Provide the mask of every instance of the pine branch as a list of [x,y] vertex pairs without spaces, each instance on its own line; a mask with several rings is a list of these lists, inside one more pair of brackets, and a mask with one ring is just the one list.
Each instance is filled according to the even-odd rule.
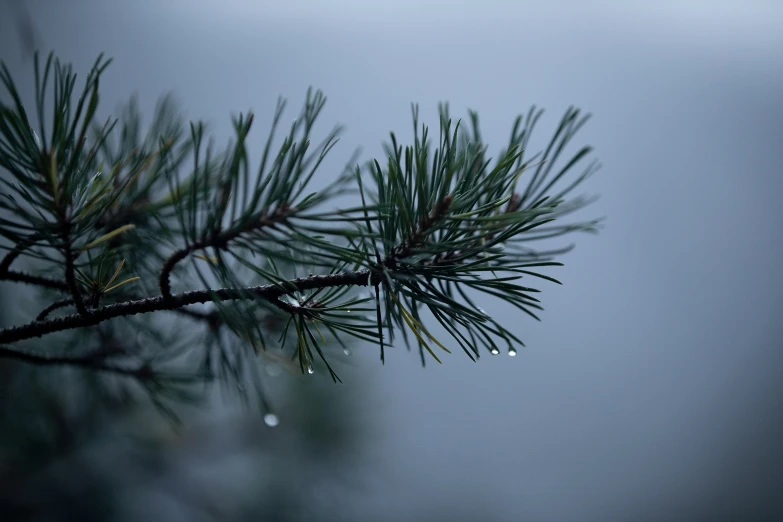
[[52,312],[56,310],[73,304],[73,298],[66,298],[56,301],[42,310],[36,318],[36,321],[41,321],[45,320],[48,315]]
[[25,244],[23,243],[18,245],[8,252],[0,263],[0,274],[4,274],[8,272],[13,261],[19,257],[24,250]]
[[[233,118],[235,140],[225,152],[215,152],[200,122],[190,125],[190,138],[165,103],[147,135],[141,139],[138,114],[132,110],[111,140],[112,124],[87,135],[98,103],[98,77],[107,65],[99,57],[74,108],[72,70],[50,57],[41,75],[36,59],[36,104],[40,134],[36,133],[7,70],[0,67],[0,77],[14,104],[0,109],[0,167],[10,173],[12,198],[0,199],[0,211],[15,217],[0,220],[0,235],[17,243],[0,262],[0,280],[17,281],[66,292],[64,297],[44,308],[34,322],[0,330],[0,343],[14,343],[58,332],[94,326],[119,317],[128,319],[114,327],[148,330],[132,316],[166,310],[202,323],[209,330],[204,366],[217,365],[228,377],[243,380],[242,352],[226,345],[230,333],[243,346],[268,346],[259,311],[288,321],[281,329],[280,344],[294,340],[300,371],[312,373],[318,357],[338,381],[323,352],[329,335],[342,344],[341,335],[380,345],[383,361],[385,333],[392,342],[398,330],[407,345],[414,335],[424,362],[425,349],[440,363],[433,346],[452,352],[430,333],[423,314],[428,312],[474,361],[482,347],[497,355],[499,343],[507,343],[512,356],[523,341],[482,310],[472,297],[478,294],[502,300],[534,318],[542,307],[527,277],[558,281],[537,271],[539,267],[560,266],[553,258],[564,251],[537,253],[518,244],[581,230],[596,231],[596,221],[562,226],[558,219],[588,204],[586,199],[565,197],[596,169],[593,165],[561,189],[552,189],[592,149],[584,147],[554,171],[569,141],[586,120],[577,109],[569,108],[544,153],[526,159],[527,140],[541,111],[517,119],[507,148],[492,163],[479,133],[477,115],[471,112],[472,134],[450,120],[447,107],[441,107],[440,134],[433,151],[426,126],[418,127],[418,108],[414,108],[414,140],[412,146],[399,146],[393,132],[385,161],[367,164],[373,185],[364,195],[361,166],[352,164],[328,189],[311,193],[308,184],[337,139],[337,130],[311,153],[311,129],[326,100],[322,93],[308,91],[305,107],[276,153],[270,148],[284,104],[278,106],[256,175],[250,172],[248,146],[253,114]],[[54,357],[5,348],[0,355],[42,364],[97,365],[92,356]],[[22,255],[56,264],[64,280],[11,271],[11,263]],[[188,260],[203,289],[172,294],[172,274],[183,260]],[[55,76],[54,121],[47,132],[43,108],[47,79],[53,64]],[[322,206],[347,193],[356,180],[362,206],[325,210]],[[150,328],[166,356],[191,350],[192,344],[175,349]],[[349,294],[354,286],[373,286],[375,298]],[[52,311],[74,305],[77,313],[51,318]],[[168,252],[161,252],[160,237],[179,242]],[[213,312],[189,310],[189,305],[213,303]],[[63,254],[63,260],[50,258],[45,246]],[[292,279],[305,270],[326,274]],[[124,265],[134,272],[114,282]],[[127,290],[141,278],[142,292]],[[110,293],[109,303],[101,305],[99,298]],[[526,188],[516,188],[520,179],[526,180]],[[273,284],[252,286],[258,280]]]
[[65,278],[67,286],[73,298],[73,303],[77,311],[81,315],[86,316],[90,313],[87,309],[76,280],[75,275],[75,268],[70,235],[70,224],[66,222],[63,226],[62,238],[64,243],[63,248],[63,252],[65,259]]
[[214,290],[205,290],[191,291],[172,295],[168,298],[160,296],[106,305],[91,311],[88,315],[74,314],[43,321],[34,321],[27,324],[0,330],[0,345],[39,337],[56,332],[97,325],[109,319],[166,310],[175,310],[189,305],[206,303],[216,300],[223,301],[242,300],[251,298],[260,298],[274,303],[279,297],[298,291],[312,290],[346,286],[367,286],[369,280],[370,284],[378,284],[382,277],[369,270],[361,270],[355,272],[309,276],[288,281],[284,283],[242,288],[226,288]]
[[432,211],[421,219],[417,229],[413,231],[410,238],[399,245],[395,248],[392,254],[385,259],[384,264],[393,266],[397,259],[407,257],[417,247],[421,246],[426,238],[427,232],[440,220],[446,215],[453,201],[453,196],[449,193],[440,201],[433,205]]
[[164,263],[159,280],[161,295],[165,298],[171,297],[170,275],[176,265],[190,254],[207,248],[226,249],[229,242],[238,238],[245,233],[256,231],[266,228],[273,228],[278,224],[284,223],[294,209],[283,206],[278,208],[270,214],[262,213],[260,218],[247,223],[241,224],[224,231],[217,232],[207,239],[193,243],[173,253]]
[[65,282],[56,280],[41,276],[33,275],[22,272],[11,270],[10,268],[12,264],[24,251],[33,242],[32,238],[30,241],[20,243],[7,253],[0,262],[0,281],[20,282],[56,290],[68,291],[68,287]]
[[[432,267],[454,264],[458,264],[462,262],[460,258],[462,252],[458,250],[449,252],[445,252],[431,259],[425,260],[422,265]],[[520,195],[515,191],[511,197],[507,206],[503,213],[506,214],[519,210],[521,204]],[[474,250],[481,246],[482,242],[491,241],[495,236],[495,232],[489,231],[483,237],[469,244],[467,250]],[[506,227],[500,225],[497,231],[501,231]]]

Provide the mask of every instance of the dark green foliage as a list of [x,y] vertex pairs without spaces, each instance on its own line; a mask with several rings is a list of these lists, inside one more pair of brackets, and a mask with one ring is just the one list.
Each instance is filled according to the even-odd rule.
[[[248,137],[255,122],[252,113],[233,118],[234,140],[225,150],[215,150],[202,123],[184,124],[171,98],[164,98],[146,132],[133,102],[117,121],[96,122],[100,78],[109,63],[99,57],[77,96],[73,71],[51,56],[42,65],[36,57],[34,111],[25,106],[5,66],[0,77],[8,94],[0,100],[0,233],[6,253],[0,262],[0,280],[37,285],[45,302],[27,324],[0,330],[0,355],[39,364],[71,365],[130,378],[163,412],[173,415],[170,403],[188,396],[199,383],[216,379],[246,400],[254,396],[262,409],[269,409],[260,386],[257,359],[288,361],[293,372],[312,373],[323,367],[336,381],[334,342],[343,347],[350,338],[379,345],[381,356],[401,336],[406,345],[419,347],[422,363],[457,344],[472,359],[504,349],[513,354],[523,341],[475,304],[481,293],[504,301],[537,320],[542,309],[536,282],[557,280],[541,272],[569,249],[534,250],[530,243],[579,231],[597,231],[598,221],[564,223],[565,217],[590,202],[570,193],[598,167],[592,162],[576,176],[568,176],[592,151],[586,146],[565,157],[567,146],[588,117],[569,108],[544,152],[530,155],[527,143],[542,112],[535,109],[515,121],[508,146],[492,160],[482,140],[476,113],[470,113],[469,125],[450,119],[447,105],[441,107],[437,142],[413,109],[414,143],[403,147],[393,133],[384,158],[361,166],[352,162],[322,191],[307,190],[321,163],[338,141],[338,128],[315,146],[311,133],[326,100],[321,91],[308,91],[304,108],[277,149],[271,146],[286,104],[278,102],[271,131],[256,168],[251,163]],[[37,337],[58,334],[68,346],[57,353],[41,349]],[[334,209],[335,196],[355,193],[357,206]],[[437,339],[427,324],[439,324],[451,338]],[[30,273],[11,267],[26,262]]]

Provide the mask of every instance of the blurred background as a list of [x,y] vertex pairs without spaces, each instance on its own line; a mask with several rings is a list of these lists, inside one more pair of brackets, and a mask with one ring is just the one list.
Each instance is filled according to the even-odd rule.
[[[17,364],[0,366],[2,480],[0,501],[7,520],[554,520],[783,520],[783,241],[783,95],[783,4],[773,0],[553,1],[548,2],[433,0],[383,2],[352,0],[279,2],[227,0],[108,1],[2,0],[0,7],[0,56],[22,87],[32,87],[31,45],[50,50],[85,74],[100,51],[116,60],[102,80],[102,108],[107,111],[136,95],[145,114],[165,92],[173,92],[190,118],[205,118],[220,141],[230,138],[230,114],[253,109],[259,123],[270,122],[278,94],[291,100],[290,121],[310,84],[330,97],[320,122],[325,130],[341,122],[347,130],[317,183],[326,183],[361,145],[363,160],[380,156],[389,131],[410,135],[410,102],[419,102],[424,120],[436,127],[438,101],[449,101],[456,117],[477,109],[486,141],[498,151],[507,140],[514,117],[535,104],[548,110],[532,141],[539,149],[571,103],[595,115],[577,140],[595,146],[604,167],[584,188],[602,198],[581,214],[609,218],[600,236],[574,236],[577,245],[556,275],[565,285],[543,287],[544,319],[538,324],[504,307],[485,308],[505,324],[515,324],[528,347],[516,357],[483,357],[477,364],[458,353],[422,370],[417,354],[396,348],[380,366],[376,347],[357,345],[342,375],[345,384],[281,375],[268,379],[281,424],[273,429],[234,406],[218,404],[188,415],[184,427],[174,433],[151,412],[132,410],[120,414],[65,407],[65,392],[48,393],[31,377],[12,389],[10,372],[30,371]],[[4,325],[21,299],[17,289],[0,285]]]

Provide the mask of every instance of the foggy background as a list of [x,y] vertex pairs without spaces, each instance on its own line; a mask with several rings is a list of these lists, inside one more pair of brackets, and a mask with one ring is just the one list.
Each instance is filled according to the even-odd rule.
[[[347,129],[317,184],[326,182],[360,145],[363,160],[378,156],[390,130],[410,136],[410,102],[419,102],[423,120],[437,129],[437,102],[449,101],[455,118],[477,109],[491,154],[506,144],[514,117],[534,104],[548,109],[532,141],[538,149],[571,103],[595,115],[576,140],[594,146],[604,166],[582,189],[602,197],[579,216],[608,218],[601,235],[568,237],[578,245],[555,274],[565,285],[541,285],[544,311],[541,324],[490,301],[484,308],[504,324],[514,324],[528,347],[515,358],[485,356],[474,364],[458,350],[441,364],[421,369],[418,355],[397,347],[380,366],[376,347],[356,346],[356,359],[339,392],[361,403],[364,445],[357,483],[339,495],[352,517],[369,520],[427,519],[440,506],[452,506],[459,519],[563,521],[605,520],[783,520],[783,275],[783,203],[783,4],[775,1],[576,1],[519,2],[306,0],[289,4],[261,1],[25,1],[44,51],[51,49],[83,74],[101,51],[115,60],[102,81],[102,109],[107,112],[136,92],[146,115],[160,95],[173,90],[189,117],[207,119],[221,142],[230,138],[230,113],[255,110],[256,163],[278,94],[290,99],[284,122],[294,119],[308,85],[323,89],[329,99],[320,121],[322,136],[336,122]],[[0,55],[19,82],[30,86],[32,68],[22,49],[8,0],[0,4]],[[230,472],[217,467],[204,471],[226,478]]]

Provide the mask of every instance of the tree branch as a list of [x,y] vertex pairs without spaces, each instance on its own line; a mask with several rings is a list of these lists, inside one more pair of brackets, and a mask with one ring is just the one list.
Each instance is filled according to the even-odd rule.
[[170,274],[178,263],[191,253],[211,247],[222,248],[229,242],[235,239],[245,232],[256,231],[266,227],[273,227],[277,224],[285,221],[292,209],[285,205],[281,205],[270,215],[262,214],[259,219],[214,234],[209,238],[194,243],[174,252],[164,263],[160,274],[159,283],[162,297],[167,298],[171,297]]
[[189,305],[213,301],[213,296],[222,301],[247,299],[249,294],[254,297],[272,301],[283,295],[293,292],[341,286],[364,286],[381,283],[382,274],[366,269],[354,272],[323,275],[313,275],[288,281],[283,283],[244,288],[231,288],[191,291],[173,295],[168,298],[161,296],[107,305],[93,310],[87,315],[73,314],[43,321],[35,321],[22,325],[0,330],[0,345],[34,338],[61,331],[92,326],[113,318],[166,310],[173,310]]
[[453,201],[453,195],[447,194],[442,200],[435,203],[429,215],[423,217],[419,223],[417,229],[413,230],[410,238],[396,247],[387,261],[407,257],[411,253],[413,249],[421,245],[425,239],[428,231],[436,222],[443,218],[448,211]]
[[64,282],[44,277],[27,274],[23,272],[9,270],[11,265],[32,242],[29,241],[18,244],[4,256],[0,264],[0,281],[7,281],[20,282],[44,287],[57,290],[68,291],[68,287]]
[[4,274],[9,272],[10,267],[14,260],[22,254],[23,248],[22,244],[18,244],[4,256],[3,260],[0,263],[0,274]]
[[48,315],[53,311],[73,304],[73,298],[65,298],[60,300],[56,301],[42,310],[36,318],[36,321],[41,321],[45,320]]
[[[439,266],[452,263],[461,263],[460,257],[463,253],[460,251],[453,251],[439,255],[432,259],[422,262],[426,266]],[[519,210],[521,203],[520,195],[514,191],[503,214],[511,213]],[[490,231],[482,237],[484,241],[491,241],[495,236],[495,232]],[[477,240],[468,246],[467,250],[473,249],[481,244],[481,240]],[[501,231],[507,227],[501,226],[495,231]]]
[[63,224],[62,238],[63,240],[63,252],[65,259],[65,278],[67,286],[73,298],[73,303],[77,311],[81,315],[86,316],[90,313],[87,309],[78,286],[75,276],[75,272],[74,259],[72,249],[72,244],[70,236],[70,223],[66,221]]

